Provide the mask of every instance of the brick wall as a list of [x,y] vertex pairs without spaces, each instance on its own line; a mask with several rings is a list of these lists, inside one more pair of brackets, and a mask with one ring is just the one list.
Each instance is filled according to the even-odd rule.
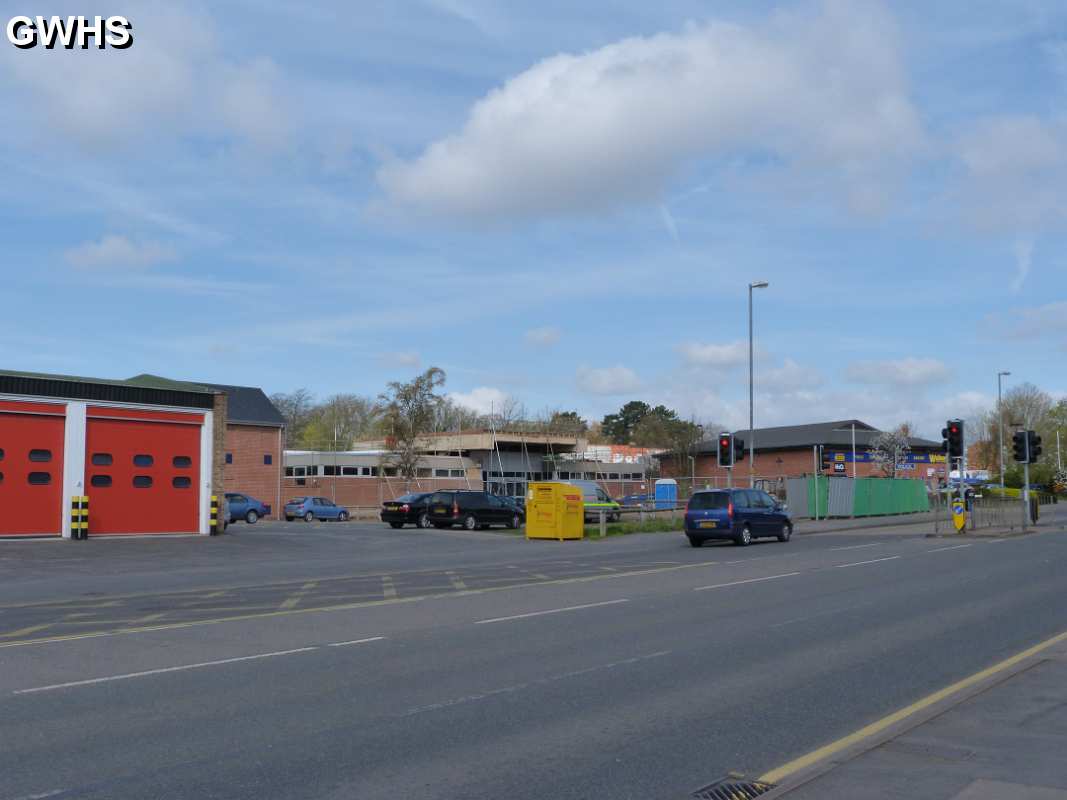
[[427,492],[439,489],[466,489],[481,490],[483,486],[480,480],[471,479],[469,483],[463,479],[433,479],[421,478],[417,484],[413,481],[407,487],[404,480],[399,478],[357,477],[318,477],[305,478],[305,485],[299,485],[296,478],[284,477],[282,489],[283,503],[294,497],[313,495],[326,498],[348,508],[377,507],[385,500],[393,499],[408,492]]
[[[239,424],[226,424],[225,441],[225,452],[231,456],[231,463],[225,465],[225,491],[247,493],[272,507],[272,517],[277,517],[283,501],[281,489],[282,460],[280,429],[276,427]],[[265,464],[265,456],[270,456],[271,464]]]
[[[220,505],[225,489],[225,458],[225,421],[227,414],[227,396],[222,393],[214,394],[213,405],[213,412],[212,449],[213,453],[212,470],[212,484],[211,495],[219,497]],[[221,519],[217,530],[222,530]]]

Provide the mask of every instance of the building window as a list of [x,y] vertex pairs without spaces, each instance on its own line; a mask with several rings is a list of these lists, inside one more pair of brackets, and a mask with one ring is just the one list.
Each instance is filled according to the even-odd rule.
[[174,456],[172,463],[175,468],[190,468],[192,465],[192,459],[188,456]]
[[48,472],[32,472],[28,474],[28,483],[31,485],[49,485],[51,481],[51,474]]
[[306,480],[303,478],[297,478],[296,481],[296,485],[301,486],[307,485],[306,484]]
[[52,461],[52,451],[45,449],[33,449],[29,451],[29,460],[32,462],[46,463]]
[[450,469],[450,477],[457,478],[461,478],[465,477],[465,470],[461,469]]
[[133,457],[133,464],[136,466],[145,467],[149,467],[153,465],[154,461],[153,457],[151,455],[143,454],[138,454]]
[[225,463],[228,464],[232,464],[233,462],[233,457],[232,453],[228,452],[225,455]]
[[359,467],[349,466],[343,466],[341,471],[342,476],[359,476]]
[[187,476],[177,476],[172,479],[172,487],[180,489],[186,489],[190,488],[192,484],[191,479]]
[[142,475],[138,475],[133,478],[132,484],[134,488],[151,488],[153,484],[153,480],[150,476]]
[[272,454],[264,454],[263,461],[264,465],[272,465],[273,461],[272,458]]
[[92,475],[90,482],[91,486],[97,488],[104,488],[112,486],[112,477],[109,475]]
[[323,475],[328,476],[335,477],[337,473],[338,469],[335,465],[323,465]]
[[293,467],[285,467],[284,473],[286,477],[291,477],[294,475],[294,471]]
[[619,480],[619,473],[609,473],[609,476],[608,476],[610,480]]
[[370,475],[373,476],[377,477],[379,473],[379,468],[375,466],[369,467],[370,471]]
[[432,470],[429,468],[418,467],[416,470],[416,477],[422,478],[427,477],[425,478],[431,477]]
[[311,465],[306,468],[306,472],[307,476],[315,476],[319,474],[318,469],[319,469],[318,465]]
[[2,461],[4,457],[4,451],[1,447],[0,449],[0,461]]
[[434,470],[434,477],[445,478],[449,477],[449,470],[447,469],[438,468]]
[[110,466],[113,462],[113,456],[109,453],[94,453],[91,457],[91,463],[95,466]]
[[396,477],[398,474],[398,467],[385,467],[384,472],[385,476],[390,477]]

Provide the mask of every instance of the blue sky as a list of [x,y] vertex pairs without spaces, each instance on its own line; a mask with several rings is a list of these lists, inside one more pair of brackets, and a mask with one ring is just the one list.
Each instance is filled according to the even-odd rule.
[[[994,401],[998,368],[1060,395],[1067,394],[1067,271],[1062,253],[1067,212],[1067,8],[1057,2],[511,3],[453,0],[414,2],[121,3],[135,30],[133,49],[69,53],[1,47],[0,238],[4,243],[0,367],[114,377],[150,372],[188,379],[371,395],[431,364],[443,367],[456,398],[482,409],[510,394],[532,410],[570,407],[596,418],[633,398],[669,404],[688,417],[739,427],[747,423],[746,284],[760,278],[772,285],[756,294],[758,424],[785,424],[854,416],[883,426],[909,419],[932,436],[946,417],[972,414]],[[54,0],[47,14],[85,13],[85,7]]]

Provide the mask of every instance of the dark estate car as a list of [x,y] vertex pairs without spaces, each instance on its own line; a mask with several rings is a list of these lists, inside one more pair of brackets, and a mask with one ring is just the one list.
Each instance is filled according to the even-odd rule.
[[433,493],[409,493],[392,500],[384,502],[380,515],[381,520],[387,523],[393,528],[398,529],[409,523],[414,524],[419,528],[430,528],[431,524],[428,514],[429,501]]
[[774,537],[783,542],[788,541],[793,531],[793,523],[784,506],[764,491],[755,489],[723,489],[696,491],[690,499],[685,514],[685,532],[692,547],[699,547],[708,539],[732,539],[737,545],[746,546],[754,539],[764,537]]
[[461,525],[468,530],[484,529],[496,524],[503,525],[508,528],[518,528],[522,522],[523,512],[510,499],[479,491],[438,491],[431,496],[428,516],[432,525],[437,528],[444,528],[456,525]]

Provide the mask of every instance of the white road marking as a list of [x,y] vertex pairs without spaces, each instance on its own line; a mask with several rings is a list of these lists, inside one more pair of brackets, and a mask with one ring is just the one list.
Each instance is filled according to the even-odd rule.
[[485,619],[476,621],[474,624],[488,624],[554,614],[597,607],[629,602],[629,599],[617,599],[613,600],[579,605],[542,611],[533,612],[503,617]]
[[773,629],[830,615],[845,612],[851,611],[873,605],[873,603],[866,603],[855,604],[844,608],[835,609],[795,618],[784,621],[770,626]]
[[310,646],[301,648],[199,663],[143,671],[83,680],[13,691],[12,694],[17,695],[36,693],[103,683],[208,667],[295,654],[317,650],[319,646]]
[[867,544],[857,545],[842,547],[830,548],[831,551],[841,551],[865,548],[879,546],[885,543],[881,542]]
[[702,591],[728,587],[752,583],[772,580],[802,574],[799,572],[792,572],[782,574],[757,578],[748,579],[717,584],[693,588],[693,591]]
[[839,565],[835,565],[834,568],[844,568],[870,564],[893,560],[901,558],[898,554],[897,556],[893,556],[870,560]]
[[28,795],[24,795],[13,799],[14,800],[42,800],[62,794],[66,792],[66,789],[57,789],[50,791]]
[[973,546],[973,543],[959,545],[943,547],[925,551],[929,553],[933,553],[966,548]]
[[325,646],[334,647],[339,647],[372,642],[383,640],[387,637],[381,636],[375,636],[361,639],[330,643]]
[[667,650],[653,653],[564,673],[509,686],[485,691],[437,703],[411,708],[401,713],[399,717],[407,717],[427,712],[440,710],[519,691],[597,672],[616,668],[669,655],[672,651]]

